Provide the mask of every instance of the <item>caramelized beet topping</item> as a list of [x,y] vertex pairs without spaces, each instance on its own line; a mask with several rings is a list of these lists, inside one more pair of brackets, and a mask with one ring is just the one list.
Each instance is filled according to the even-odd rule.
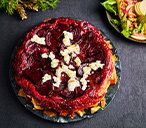
[[[111,60],[112,53],[108,46],[105,42],[105,40],[99,31],[94,27],[85,21],[78,21],[67,18],[60,18],[56,19],[51,19],[43,23],[36,27],[30,32],[27,35],[17,53],[15,58],[14,65],[15,75],[17,83],[23,88],[27,94],[32,96],[39,101],[41,106],[51,109],[58,112],[58,113],[63,112],[71,113],[71,112],[82,109],[85,109],[96,103],[104,96],[106,92],[101,95],[103,96],[98,96],[98,91],[109,77],[112,71],[113,67]],[[51,62],[50,58],[42,58],[40,54],[46,53],[53,52],[58,60],[62,63],[64,61],[62,56],[60,54],[60,50],[66,49],[62,41],[64,37],[63,35],[63,31],[68,31],[73,33],[73,40],[71,40],[71,44],[79,44],[80,48],[80,54],[77,56],[82,60],[82,65],[86,65],[86,63],[90,63],[99,60],[105,64],[104,69],[99,69],[92,74],[88,77],[89,81],[88,87],[84,92],[79,86],[73,91],[75,92],[70,92],[67,87],[67,82],[70,78],[65,74],[61,77],[62,81],[59,88],[53,86],[53,79],[42,84],[42,78],[46,73],[55,76],[55,69],[51,68]],[[30,41],[31,37],[36,34],[40,37],[45,37],[46,45],[41,45]],[[82,66],[78,69],[73,62],[72,64],[76,67],[75,69],[79,78],[82,74]]]

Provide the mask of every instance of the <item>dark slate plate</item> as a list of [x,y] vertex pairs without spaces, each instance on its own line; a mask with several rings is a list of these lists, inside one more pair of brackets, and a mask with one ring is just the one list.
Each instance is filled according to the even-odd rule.
[[[28,110],[30,111],[37,116],[43,119],[53,122],[61,123],[65,123],[74,122],[82,120],[86,118],[90,118],[94,116],[94,114],[92,114],[87,110],[86,114],[82,117],[81,117],[77,115],[73,118],[75,119],[71,119],[69,116],[65,117],[58,116],[50,117],[46,115],[44,115],[42,111],[37,110],[33,110],[33,105],[25,100],[23,97],[18,96],[18,92],[20,88],[20,87],[16,82],[14,78],[14,73],[12,64],[16,53],[17,52],[17,48],[21,45],[21,41],[16,47],[13,52],[11,57],[10,64],[9,75],[12,87],[16,96],[24,107]],[[121,65],[117,52],[116,48],[115,48],[112,43],[111,44],[113,47],[112,52],[116,55],[118,59],[116,63],[116,71],[118,76],[118,80],[117,84],[113,85],[108,88],[108,91],[106,95],[106,102],[107,104],[105,108],[103,109],[98,110],[96,113],[97,113],[104,110],[110,103],[113,99],[114,98],[117,91],[120,85],[121,71]]]
[[[121,29],[110,21],[111,21],[111,19],[114,19],[115,18],[115,16],[113,15],[110,12],[106,11],[106,15],[109,22],[111,26],[114,28],[117,32],[123,36],[121,33]],[[138,43],[146,43],[146,40],[137,40],[138,39],[132,38],[132,37],[127,38],[128,39],[134,41],[134,42],[138,42]],[[117,18],[117,17],[116,17]],[[125,38],[126,38],[126,37]]]

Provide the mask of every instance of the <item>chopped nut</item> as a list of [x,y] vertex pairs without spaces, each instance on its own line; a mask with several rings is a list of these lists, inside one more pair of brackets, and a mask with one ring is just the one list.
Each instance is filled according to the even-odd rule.
[[92,115],[93,114],[98,111],[101,107],[99,106],[95,106],[97,107],[92,107],[91,110]]
[[83,109],[82,111],[80,110],[76,112],[81,118],[85,113],[85,111]]
[[26,94],[24,93],[23,89],[20,89],[18,93],[18,97],[19,96],[26,98]]
[[100,103],[101,103],[101,107],[104,108],[106,105],[106,100],[107,99],[103,98]]

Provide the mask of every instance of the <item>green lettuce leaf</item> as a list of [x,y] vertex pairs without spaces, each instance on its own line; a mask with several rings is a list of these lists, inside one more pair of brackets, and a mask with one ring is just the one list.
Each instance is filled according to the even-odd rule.
[[120,26],[120,21],[116,19],[111,19],[111,23],[117,26]]
[[118,13],[118,12],[116,0],[106,0],[105,2],[101,3],[107,11],[108,11],[115,14],[116,16]]
[[126,30],[125,28],[121,33],[127,38],[131,37],[130,36],[130,31]]

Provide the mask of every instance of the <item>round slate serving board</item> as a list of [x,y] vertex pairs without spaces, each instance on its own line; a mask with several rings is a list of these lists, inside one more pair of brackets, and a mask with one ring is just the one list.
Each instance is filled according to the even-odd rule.
[[[21,43],[20,41],[17,47],[16,45],[16,47],[13,51],[10,62],[10,66],[9,75],[11,82],[12,87],[16,95],[16,96],[25,108],[27,109],[37,116],[46,120],[53,121],[51,122],[66,123],[73,122],[83,120],[81,119],[89,118],[93,117],[94,114],[91,114],[91,113],[87,111],[87,113],[81,117],[78,115],[75,116],[74,119],[70,118],[69,116],[65,117],[58,116],[50,117],[46,115],[44,115],[42,111],[37,110],[33,110],[33,105],[27,101],[22,97],[18,96],[18,91],[20,90],[20,86],[18,85],[17,84],[14,78],[13,64],[12,64],[15,57],[16,51],[17,53],[17,49],[21,44]],[[107,103],[105,108],[101,110],[101,109],[96,112],[98,115],[98,112],[103,111],[110,103],[115,96],[116,93],[120,85],[121,71],[121,66],[120,61],[118,56],[117,51],[113,44],[111,42],[112,48],[113,46],[112,50],[113,52],[117,57],[118,59],[116,63],[116,71],[118,76],[118,80],[117,84],[113,85],[108,88],[108,91],[105,98],[106,98],[106,103]]]

